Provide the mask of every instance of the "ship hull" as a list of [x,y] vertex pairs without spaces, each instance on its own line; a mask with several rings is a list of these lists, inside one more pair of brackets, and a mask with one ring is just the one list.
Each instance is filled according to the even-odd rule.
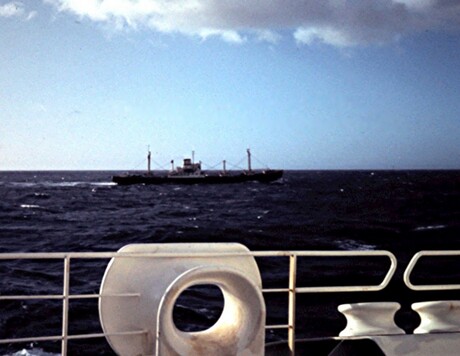
[[242,183],[252,181],[267,183],[275,181],[283,177],[283,170],[268,170],[266,171],[256,172],[251,174],[243,173],[239,174],[213,175],[182,176],[178,175],[169,175],[159,176],[143,174],[145,175],[125,175],[113,176],[112,181],[120,185],[147,184],[221,184]]

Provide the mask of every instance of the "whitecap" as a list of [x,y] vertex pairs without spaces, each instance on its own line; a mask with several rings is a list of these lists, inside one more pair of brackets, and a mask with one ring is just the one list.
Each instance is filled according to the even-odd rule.
[[421,231],[432,230],[436,230],[446,228],[446,225],[444,225],[438,224],[440,225],[435,225],[421,226],[414,229],[414,231]]
[[28,349],[23,349],[12,354],[8,354],[5,356],[57,356],[60,354],[49,353],[39,348],[34,348],[27,350]]
[[83,184],[87,184],[84,182],[47,182],[43,184],[44,186],[53,187],[74,187]]
[[100,186],[114,186],[118,184],[114,182],[92,182],[88,184],[91,184],[89,185]]
[[40,208],[40,206],[39,205],[29,204],[21,204],[20,207],[23,208],[31,209]]
[[23,182],[13,182],[11,183],[13,186],[24,187],[31,187],[39,185],[37,183]]
[[371,244],[367,244],[360,242],[352,240],[344,240],[340,241],[337,241],[337,243],[341,249],[347,250],[362,251],[375,250],[376,246]]

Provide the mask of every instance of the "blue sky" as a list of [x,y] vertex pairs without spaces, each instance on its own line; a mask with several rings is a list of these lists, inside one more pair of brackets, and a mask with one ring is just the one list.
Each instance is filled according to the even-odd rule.
[[164,0],[54,0],[0,1],[0,170],[105,169],[143,169],[148,145],[158,166],[168,167],[171,158],[178,162],[195,150],[195,157],[210,169],[226,158],[230,165],[244,166],[245,148],[251,148],[255,167],[294,169],[460,169],[460,4],[456,1],[416,0],[334,0],[324,1],[274,0],[270,1]]

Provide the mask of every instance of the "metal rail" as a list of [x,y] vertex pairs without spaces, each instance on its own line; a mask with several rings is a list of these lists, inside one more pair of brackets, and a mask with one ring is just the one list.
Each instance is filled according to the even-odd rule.
[[415,254],[410,261],[404,273],[403,278],[404,282],[408,288],[417,291],[423,291],[444,290],[442,291],[451,290],[456,290],[460,289],[460,284],[450,284],[414,285],[410,280],[411,275],[420,258],[427,256],[436,257],[456,256],[460,256],[460,250],[441,251],[437,250],[429,250],[425,251],[421,251]]
[[[267,325],[265,329],[288,329],[288,344],[292,355],[295,353],[295,331],[296,293],[363,292],[378,291],[385,288],[393,276],[397,266],[396,256],[387,251],[255,251],[249,252],[218,253],[219,258],[242,256],[265,257],[289,257],[289,288],[274,288],[262,289],[262,293],[275,293],[284,292],[288,293],[289,302],[288,309],[288,324]],[[0,260],[16,260],[20,259],[35,260],[63,260],[63,294],[37,295],[0,295],[0,300],[13,300],[62,299],[62,331],[61,335],[20,338],[0,339],[0,344],[19,343],[37,341],[61,341],[61,352],[63,356],[67,355],[68,340],[102,337],[114,335],[134,335],[145,334],[147,330],[131,330],[114,334],[100,333],[73,335],[68,335],[68,323],[69,303],[71,299],[123,297],[128,298],[139,297],[139,294],[131,293],[107,295],[93,294],[70,294],[70,284],[71,260],[76,259],[139,258],[182,258],[205,257],[216,258],[216,253],[134,253],[112,252],[71,252],[67,253],[8,253],[0,254]],[[297,261],[299,257],[323,258],[346,257],[387,257],[390,262],[390,266],[382,282],[377,285],[345,286],[301,287],[297,286]]]

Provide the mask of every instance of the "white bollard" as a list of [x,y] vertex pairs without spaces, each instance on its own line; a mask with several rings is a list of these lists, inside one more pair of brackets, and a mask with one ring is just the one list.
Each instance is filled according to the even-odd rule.
[[388,335],[405,334],[405,332],[394,323],[394,316],[396,311],[400,309],[400,304],[395,302],[370,302],[366,303],[342,304],[337,309],[347,318],[347,324],[345,329],[340,332],[339,336],[346,337],[380,335]]
[[460,301],[456,300],[447,300],[445,301],[440,301],[420,302],[412,304],[412,309],[418,313],[421,319],[420,325],[414,330],[414,334],[438,333],[453,332],[460,332]]

